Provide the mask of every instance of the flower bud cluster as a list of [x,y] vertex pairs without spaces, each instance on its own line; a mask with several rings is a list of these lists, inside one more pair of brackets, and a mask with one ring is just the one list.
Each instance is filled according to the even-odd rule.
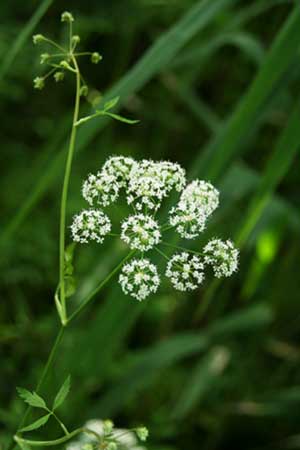
[[[212,266],[215,277],[230,276],[237,268],[238,252],[230,241],[212,240],[204,247],[203,253],[188,250],[175,254],[169,258],[157,247],[165,244],[162,237],[163,231],[172,227],[183,239],[194,239],[204,231],[208,218],[219,205],[219,191],[210,183],[203,180],[195,180],[186,185],[185,171],[177,164],[166,161],[143,160],[139,162],[132,158],[121,156],[113,156],[107,160],[100,171],[95,174],[90,174],[83,183],[82,194],[84,198],[93,209],[85,210],[75,218],[71,228],[73,239],[78,242],[86,242],[93,240],[102,243],[105,235],[111,232],[111,224],[106,214],[101,209],[113,204],[123,192],[129,206],[133,206],[134,213],[121,222],[120,239],[139,255],[123,266],[119,280],[123,292],[141,301],[158,290],[160,279],[157,268],[149,259],[144,258],[144,253],[153,250],[168,258],[165,274],[175,289],[181,291],[193,291],[201,285],[205,277],[204,271],[207,266]],[[178,203],[169,210],[169,223],[161,226],[157,219],[157,212],[164,198],[168,196],[172,190],[179,193]]]
[[[108,450],[146,450],[146,448],[139,445],[139,441],[145,442],[149,434],[148,429],[145,427],[136,428],[132,430],[115,428],[113,422],[109,420],[92,419],[85,423],[83,429],[91,431],[91,433],[86,432],[80,435],[80,438],[67,444],[66,446],[66,450],[91,450],[97,448],[102,448]],[[108,428],[108,424],[111,426]]]
[[[40,58],[40,64],[49,66],[49,71],[45,75],[36,77],[34,78],[33,83],[34,89],[40,90],[44,88],[46,79],[52,75],[56,83],[63,80],[65,72],[70,72],[76,74],[82,78],[79,70],[79,66],[77,62],[77,58],[82,56],[89,55],[91,63],[97,64],[102,60],[102,56],[97,52],[80,52],[78,53],[75,51],[77,46],[81,40],[79,35],[73,33],[73,27],[74,17],[71,12],[66,11],[61,14],[61,22],[65,23],[69,28],[69,42],[67,46],[62,46],[51,39],[41,34],[35,34],[33,37],[33,42],[35,45],[45,43],[55,51],[52,53],[41,53]],[[87,86],[81,86],[80,93],[82,97],[87,91]],[[83,92],[81,92],[81,88],[85,88]],[[59,48],[59,54],[57,51]]]

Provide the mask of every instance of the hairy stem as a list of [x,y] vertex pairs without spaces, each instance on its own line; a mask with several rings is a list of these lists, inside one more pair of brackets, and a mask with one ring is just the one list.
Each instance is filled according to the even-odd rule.
[[67,321],[66,301],[65,294],[65,285],[64,272],[65,260],[64,262],[65,254],[65,245],[66,211],[68,193],[72,164],[76,141],[77,129],[75,125],[78,120],[79,115],[80,97],[80,73],[76,59],[73,55],[72,60],[75,67],[76,75],[76,91],[74,112],[69,146],[68,151],[66,164],[61,198],[60,221],[59,255],[59,278],[60,292],[61,314],[61,320],[63,325],[65,325]]

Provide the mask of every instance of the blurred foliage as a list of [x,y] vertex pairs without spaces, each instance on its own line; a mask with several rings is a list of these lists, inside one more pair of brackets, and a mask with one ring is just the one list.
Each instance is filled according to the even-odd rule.
[[[111,416],[118,425],[128,427],[143,423],[152,431],[148,447],[153,450],[198,449],[207,450],[300,448],[300,372],[299,236],[300,226],[299,154],[300,142],[300,12],[298,2],[279,0],[112,0],[108,2],[73,0],[72,8],[83,47],[98,49],[104,58],[100,66],[92,67],[84,63],[82,69],[91,88],[93,98],[111,93],[121,95],[122,112],[142,121],[133,127],[111,121],[93,121],[80,131],[70,193],[68,218],[81,207],[80,186],[87,173],[98,169],[109,154],[120,154],[178,161],[195,176],[213,181],[221,191],[221,206],[207,232],[226,237],[235,236],[241,247],[240,272],[234,277],[221,283],[207,283],[192,296],[176,294],[166,285],[146,303],[138,304],[121,294],[119,287],[113,282],[65,335],[54,369],[42,391],[52,398],[68,373],[72,373],[73,389],[62,411],[70,429],[91,418]],[[74,88],[69,81],[59,85],[49,82],[42,93],[32,91],[32,80],[40,71],[36,48],[32,48],[31,35],[39,31],[59,38],[59,14],[71,5],[65,1],[13,1],[1,3],[0,45],[1,139],[1,211],[0,262],[1,268],[0,341],[1,369],[0,446],[1,450],[16,428],[24,407],[15,390],[16,385],[34,388],[58,328],[53,300],[58,274],[58,217],[65,144],[70,128]],[[119,259],[124,249],[108,240],[105,245],[79,249],[75,255],[79,290],[73,302],[92,289]],[[59,434],[59,430],[50,426],[43,432],[51,436]],[[116,218],[123,214],[121,206],[115,213]]]

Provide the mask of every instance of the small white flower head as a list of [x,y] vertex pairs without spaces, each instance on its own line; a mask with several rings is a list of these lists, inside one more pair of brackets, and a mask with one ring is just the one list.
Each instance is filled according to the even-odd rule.
[[66,450],[82,450],[82,443],[78,442],[72,442],[66,445]]
[[162,161],[158,163],[159,167],[160,176],[164,185],[166,188],[167,192],[170,192],[174,188],[177,192],[181,192],[184,187],[186,183],[186,172],[179,164],[167,161]]
[[100,210],[88,209],[90,210],[84,210],[79,214],[74,217],[73,222],[71,226],[71,230],[72,236],[74,241],[80,243],[87,243],[90,241],[95,241],[101,244],[103,241],[105,236],[110,232],[111,228],[111,224],[110,220],[107,215]]
[[132,249],[143,251],[147,251],[151,249],[160,242],[161,234],[158,223],[150,216],[142,214],[138,214],[136,215],[130,216],[122,223],[121,230],[121,239]]
[[156,210],[159,208],[162,200],[167,194],[167,190],[164,184],[159,163],[156,163],[151,160],[143,160],[131,169],[129,184],[127,191],[127,200],[128,204],[133,204],[137,211],[142,211],[143,209]]
[[197,209],[201,209],[203,213],[206,217],[210,216],[219,205],[219,191],[210,183],[203,180],[194,180],[186,186],[181,195],[181,200],[186,202],[193,203]]
[[149,433],[148,429],[144,426],[143,426],[141,427],[140,427],[135,430],[136,432],[137,437],[142,441],[146,441],[149,435]]
[[[130,430],[124,429],[114,428],[113,423],[109,420],[105,420],[91,419],[84,425],[84,429],[88,429],[94,432],[101,437],[101,442],[107,450],[147,450],[143,447],[138,446],[137,436]],[[89,433],[82,433],[77,440],[66,445],[66,450],[90,450],[98,448],[99,443],[96,436]]]
[[215,276],[218,278],[231,276],[237,270],[238,266],[238,261],[239,251],[234,247],[233,243],[229,240],[223,241],[219,239],[212,239],[204,248],[204,263],[212,266]]
[[129,157],[119,156],[113,156],[108,159],[103,166],[102,172],[115,177],[120,188],[126,188],[129,180],[129,176],[132,168],[137,166],[137,162],[133,159]]
[[170,210],[169,217],[169,222],[176,230],[182,238],[189,239],[193,239],[199,236],[200,233],[204,231],[205,227],[206,219],[202,209],[199,209],[195,203],[186,201],[180,200],[178,204]]
[[96,174],[90,174],[83,184],[82,193],[84,199],[85,199],[92,207],[95,203],[104,207],[108,206],[112,203],[118,198],[119,192],[119,185],[116,177],[105,172],[101,171]]
[[191,291],[197,289],[204,279],[204,265],[200,259],[197,255],[192,255],[186,252],[174,254],[167,264],[166,275],[170,280],[174,288],[180,291]]
[[156,266],[147,259],[133,259],[122,268],[122,271],[119,277],[119,282],[124,293],[130,295],[140,301],[144,300],[147,297],[152,293],[156,292],[160,283],[160,281],[157,270]]

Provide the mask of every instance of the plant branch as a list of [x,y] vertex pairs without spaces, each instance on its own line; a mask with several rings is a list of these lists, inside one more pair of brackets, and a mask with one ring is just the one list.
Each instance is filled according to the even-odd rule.
[[74,152],[75,148],[77,129],[75,124],[78,120],[80,103],[80,73],[76,59],[73,55],[72,59],[76,72],[76,91],[74,112],[72,126],[71,134],[65,169],[61,200],[60,221],[60,230],[59,253],[59,274],[60,292],[61,314],[61,320],[64,326],[67,322],[67,313],[66,308],[65,287],[64,273],[65,261],[65,247],[66,209],[70,177]]
[[91,301],[95,296],[110,280],[120,269],[123,265],[135,252],[135,250],[129,252],[121,261],[107,276],[82,302],[80,306],[72,313],[67,321],[67,325],[68,324],[76,318]]
[[91,430],[86,428],[79,428],[62,437],[54,440],[44,441],[29,440],[22,438],[17,435],[14,436],[14,440],[18,443],[21,443],[26,444],[30,446],[35,446],[39,447],[46,446],[53,446],[58,445],[64,443],[68,441],[79,434],[84,433],[90,434],[94,437],[96,437],[99,442],[101,438],[98,434]]

